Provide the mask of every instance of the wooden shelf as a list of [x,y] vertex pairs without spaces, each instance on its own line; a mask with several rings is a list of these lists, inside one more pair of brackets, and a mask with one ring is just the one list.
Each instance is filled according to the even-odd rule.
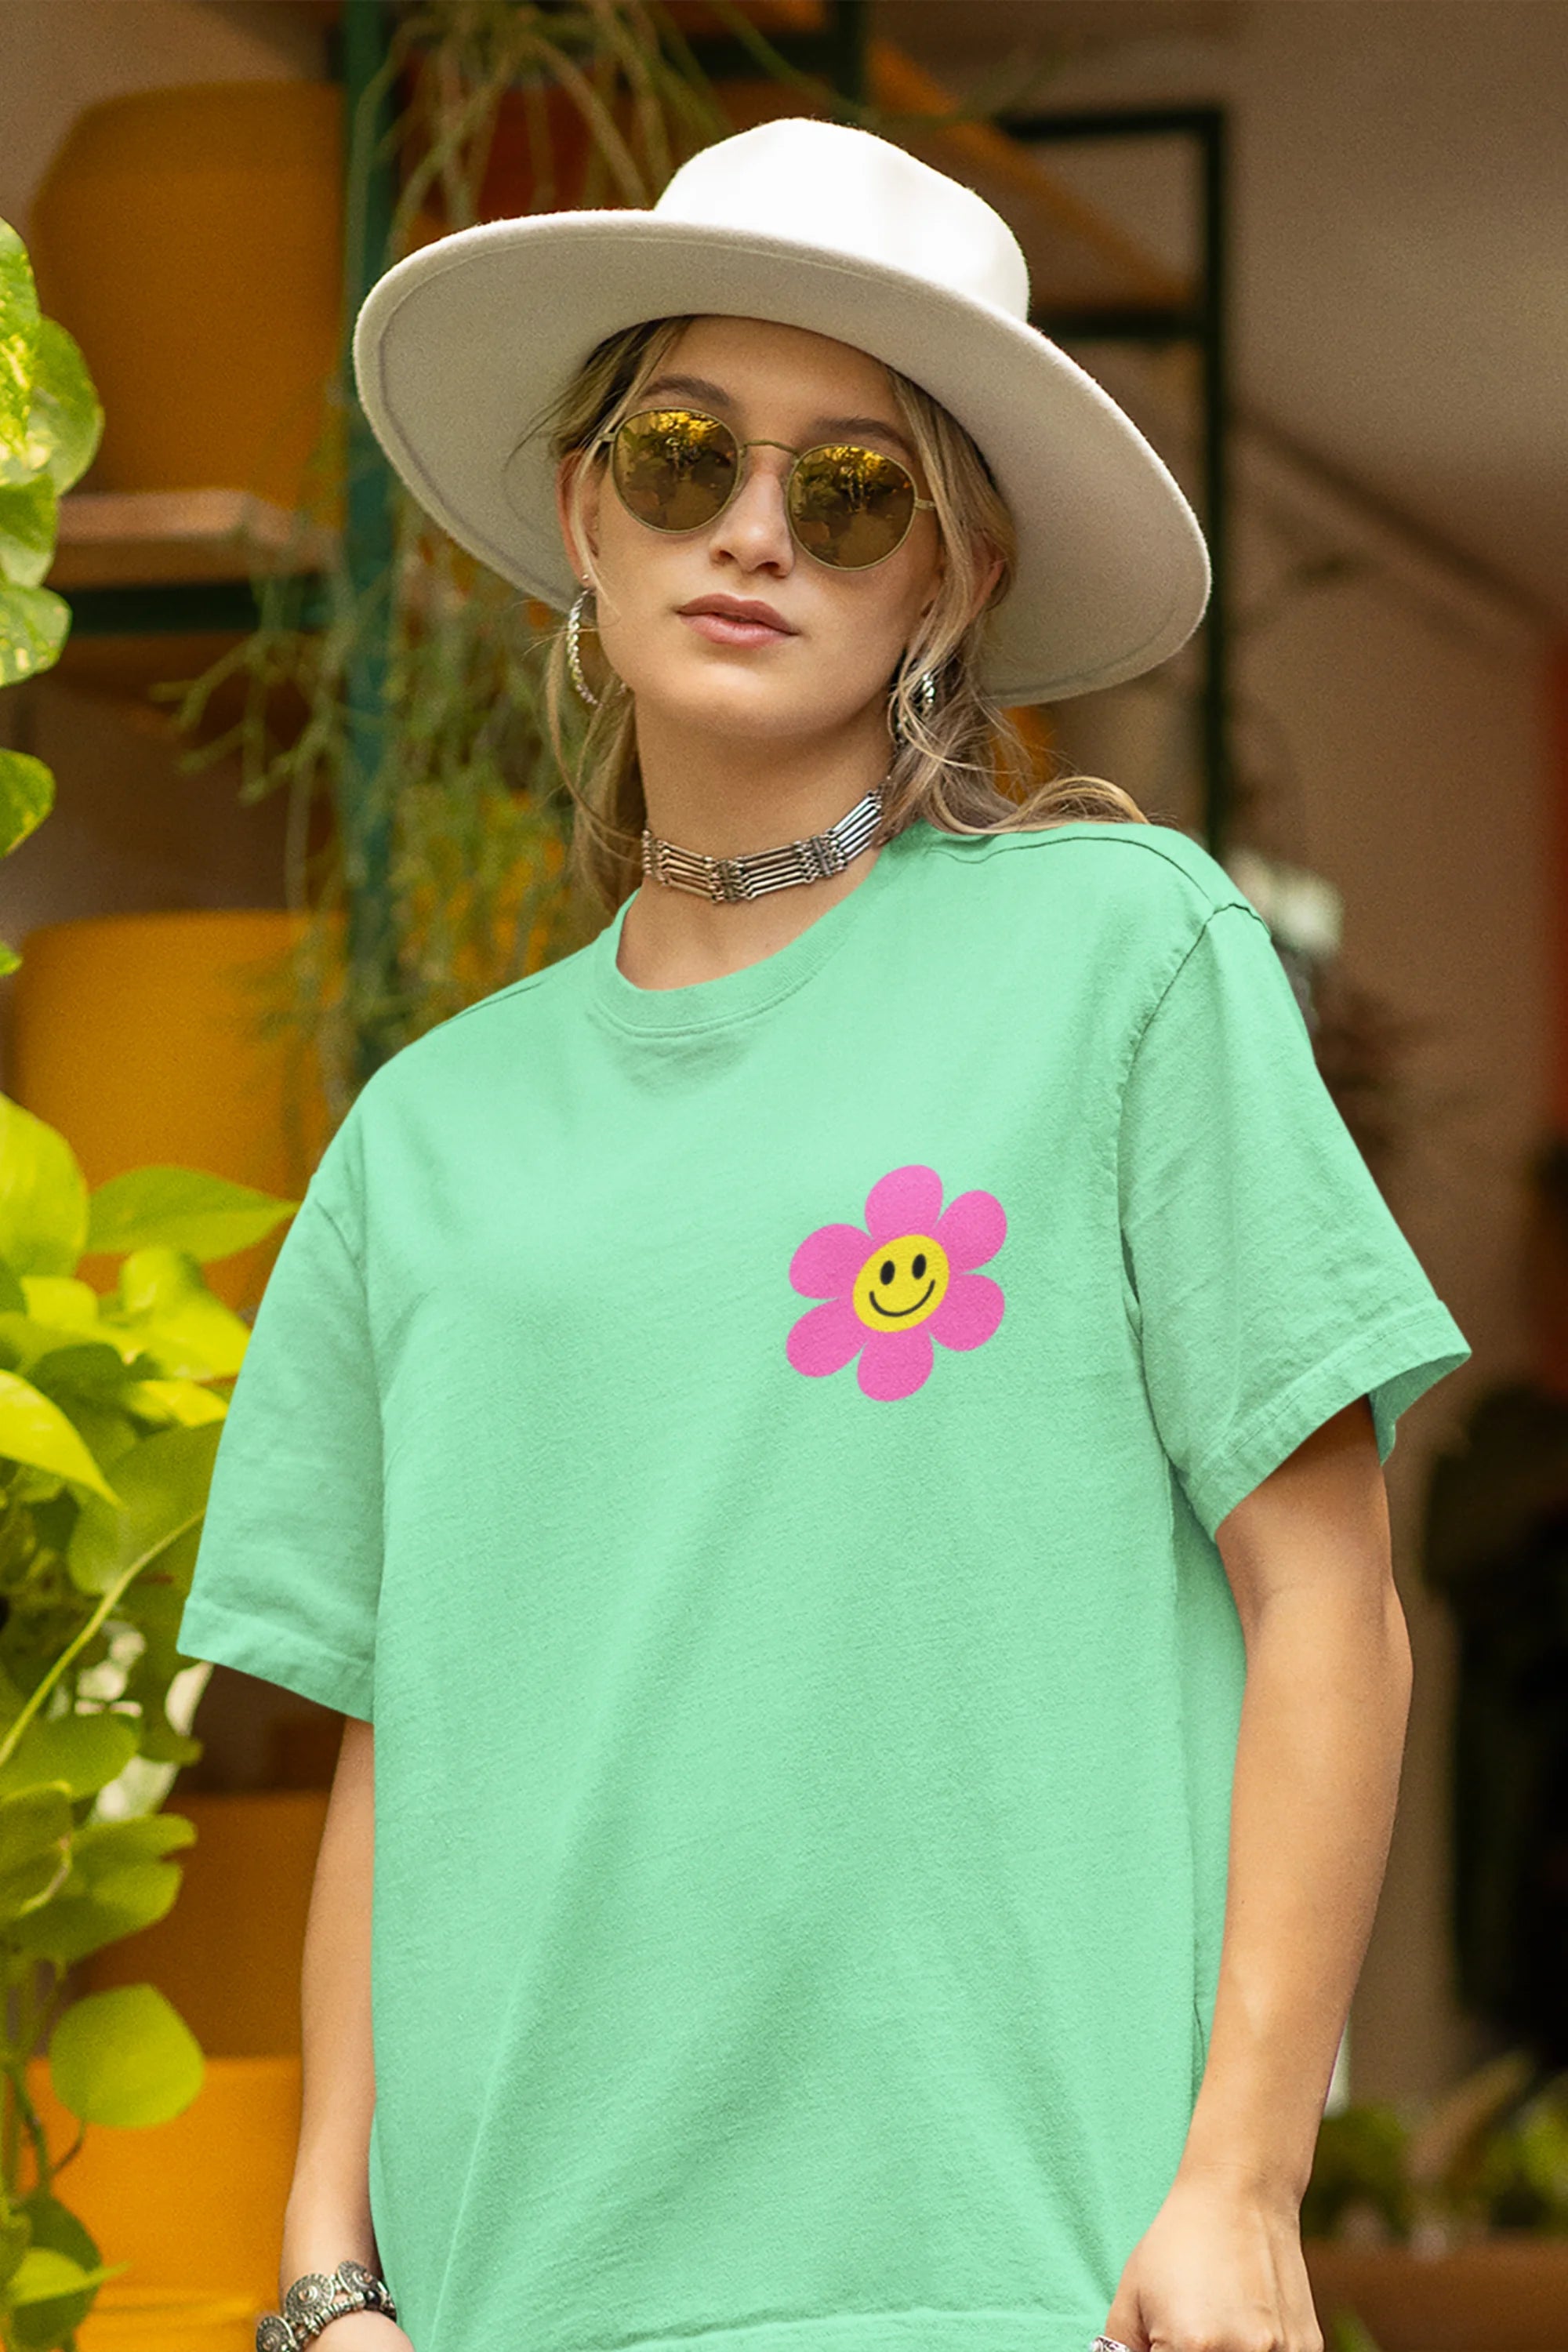
[[336,534],[276,505],[237,489],[214,488],[142,492],[71,492],[60,500],[56,559],[46,584],[57,590],[243,581],[262,573],[309,573],[324,568],[336,553]]

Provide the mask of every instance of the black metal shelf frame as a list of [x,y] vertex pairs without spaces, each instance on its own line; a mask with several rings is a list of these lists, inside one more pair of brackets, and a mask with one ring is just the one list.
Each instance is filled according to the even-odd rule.
[[997,115],[994,127],[1021,142],[1071,142],[1179,136],[1194,142],[1199,160],[1199,272],[1191,303],[1083,310],[1037,305],[1031,322],[1065,347],[1076,339],[1152,344],[1189,341],[1198,349],[1201,380],[1201,509],[1212,573],[1211,599],[1198,636],[1201,663],[1199,717],[1203,833],[1211,853],[1223,861],[1232,805],[1228,662],[1230,601],[1228,455],[1230,419],[1227,278],[1228,152],[1226,115],[1218,106],[1194,106]]

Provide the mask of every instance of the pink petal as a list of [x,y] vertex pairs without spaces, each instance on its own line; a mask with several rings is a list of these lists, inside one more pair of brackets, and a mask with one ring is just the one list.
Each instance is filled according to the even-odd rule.
[[945,1252],[953,1270],[969,1269],[988,1260],[1001,1245],[1006,1232],[1006,1215],[995,1196],[984,1190],[970,1190],[953,1199],[931,1232]]
[[793,1286],[804,1295],[816,1297],[833,1297],[851,1289],[858,1271],[873,1246],[871,1237],[861,1228],[845,1223],[829,1223],[815,1230],[798,1245],[790,1263],[789,1278]]
[[942,1183],[935,1170],[918,1163],[893,1170],[874,1183],[866,1200],[866,1222],[872,1245],[907,1233],[931,1234],[942,1211]]
[[838,1370],[853,1358],[868,1335],[849,1302],[837,1297],[809,1310],[794,1323],[786,1340],[786,1356],[793,1368],[808,1376],[825,1376]]
[[1000,1285],[983,1274],[954,1273],[942,1302],[928,1319],[927,1328],[945,1348],[963,1350],[979,1346],[992,1335],[1002,1318],[1005,1300]]
[[857,1374],[862,1392],[879,1401],[895,1401],[921,1388],[932,1369],[934,1351],[926,1327],[898,1333],[873,1333],[868,1339]]

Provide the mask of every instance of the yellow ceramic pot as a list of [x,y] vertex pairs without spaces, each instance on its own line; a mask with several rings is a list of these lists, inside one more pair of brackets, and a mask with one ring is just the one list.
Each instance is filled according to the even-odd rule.
[[[302,505],[306,461],[327,416],[324,390],[338,354],[343,259],[343,153],[342,88],[325,82],[252,80],[131,91],[83,110],[53,157],[35,198],[28,240],[42,307],[79,341],[106,410],[105,436],[84,488],[118,491],[234,488],[294,509]],[[318,519],[338,522],[329,505]]]
[[[297,1201],[325,1143],[329,1123],[314,1056],[292,1027],[264,1034],[268,1011],[286,1007],[289,956],[304,919],[283,909],[195,910],[84,919],[44,926],[26,934],[14,985],[10,1095],[66,1136],[93,1187],[131,1168],[157,1164],[193,1167]],[[205,1278],[225,1301],[241,1310],[255,1304],[281,1240],[281,1226],[266,1242],[207,1266]],[[101,1289],[116,1278],[115,1261],[88,1258],[82,1274]]]

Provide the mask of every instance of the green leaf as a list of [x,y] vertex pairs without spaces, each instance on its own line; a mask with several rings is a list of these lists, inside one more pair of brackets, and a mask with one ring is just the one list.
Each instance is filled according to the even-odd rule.
[[120,1582],[129,1569],[140,1573],[178,1539],[198,1527],[204,1514],[212,1469],[223,1423],[157,1431],[115,1460],[115,1484],[122,1504],[114,1509],[89,1495],[83,1497],[66,1555],[68,1570],[81,1591],[102,1593]]
[[69,631],[71,610],[64,597],[43,586],[20,586],[0,580],[0,686],[10,685],[47,670],[57,662]]
[[72,1883],[43,1905],[12,1920],[6,1927],[7,1942],[67,1969],[89,1955],[159,1922],[173,1907],[184,1876],[178,1866],[159,1861],[145,1861],[106,1874],[90,1886]]
[[[26,1363],[16,1366],[44,1393],[68,1410],[70,1402],[80,1400],[109,1409],[120,1407],[139,1382],[126,1360],[122,1347],[96,1333],[89,1339],[59,1340],[57,1334]],[[45,1328],[28,1319],[22,1321],[22,1329],[37,1333]],[[9,1332],[15,1326],[13,1319],[0,1315],[0,1331]]]
[[27,2251],[15,2273],[8,2292],[12,2305],[38,2305],[94,2285],[131,2267],[128,2263],[102,2265],[94,2270],[85,2270],[57,2250],[34,2246]]
[[39,1323],[75,1332],[90,1332],[97,1336],[100,1318],[100,1295],[85,1281],[74,1276],[24,1275],[22,1286],[29,1317]]
[[188,2026],[156,1987],[144,1983],[86,1993],[67,2009],[56,2028],[48,2048],[52,2087],[68,2111],[83,2121],[134,2129],[166,2121],[187,2108],[201,2090],[205,2069],[201,2050]]
[[[148,1374],[154,1368],[141,1355],[135,1341],[112,1325],[100,1322],[89,1333],[66,1324],[44,1320],[38,1315],[0,1309],[0,1363],[33,1380],[37,1368],[73,1357],[103,1359],[103,1386],[109,1387],[111,1378],[107,1359],[112,1357],[122,1377],[131,1381]],[[34,1382],[47,1393],[55,1394],[57,1383],[52,1378],[38,1378]]]
[[[144,1432],[136,1420],[127,1413],[69,1392],[56,1398],[112,1486],[114,1476],[114,1463],[139,1444]],[[47,1384],[35,1381],[48,1392]]]
[[104,431],[105,415],[81,350],[67,329],[58,320],[41,317],[35,348],[33,401],[26,429],[28,455],[43,466],[57,495],[68,492],[85,472],[97,453]]
[[0,1093],[0,1255],[17,1276],[71,1276],[83,1250],[89,1227],[89,1190],[79,1161],[63,1134]]
[[42,583],[53,562],[58,529],[58,493],[47,475],[40,475],[24,485],[0,485],[0,576],[16,586],[33,588]]
[[[33,2200],[19,2200],[21,2210],[15,2210],[0,2222],[0,2294],[16,2271],[37,2232],[30,2209]],[[97,2250],[94,2245],[90,2259],[96,2259]]]
[[196,1170],[158,1165],[136,1168],[107,1181],[90,1195],[88,1249],[94,1252],[122,1253],[157,1246],[182,1252],[203,1264],[223,1258],[257,1243],[299,1208],[300,1202]]
[[122,1262],[119,1287],[119,1328],[153,1358],[163,1376],[201,1380],[237,1373],[250,1335],[247,1324],[207,1288],[196,1260],[184,1251],[152,1246],[132,1252]]
[[0,746],[0,857],[8,854],[36,829],[55,804],[55,779],[47,765],[31,755]]
[[123,1392],[124,1406],[139,1417],[163,1426],[195,1426],[211,1421],[221,1421],[228,1411],[225,1400],[212,1389],[192,1381],[148,1379],[132,1382]]
[[133,1719],[122,1714],[77,1713],[47,1719],[33,1719],[24,1731],[15,1752],[0,1765],[0,1798],[45,1783],[63,1782],[72,1802],[89,1797],[118,1777],[137,1749],[137,1730]]
[[104,1498],[110,1506],[117,1502],[116,1491],[107,1480],[72,1423],[51,1400],[16,1373],[0,1369],[0,1456],[48,1473]]
[[40,316],[33,274],[21,236],[9,223],[0,219],[0,454],[15,458],[23,455],[26,425],[34,396],[36,360]]
[[181,1814],[162,1811],[126,1818],[89,1822],[76,1832],[73,1860],[89,1882],[135,1861],[162,1858],[168,1853],[193,1845],[196,1841],[196,1825],[193,1820]]
[[[0,2272],[8,2282],[31,2249],[47,2249],[74,2262],[81,2273],[95,2283],[129,2266],[122,2263],[103,2266],[98,2243],[81,2223],[48,2189],[37,2188],[16,2203],[9,2230],[0,2243]],[[91,2306],[95,2289],[90,2285],[85,2293],[26,2304],[12,2314],[12,2330],[18,2352],[49,2352],[68,2342]]]
[[49,1781],[16,1790],[0,1799],[0,1918],[10,1931],[24,1916],[36,1912],[64,1886],[72,1870],[71,1840],[74,1822],[68,1792],[59,1781]]
[[[173,1662],[185,1663],[184,1654],[176,1652],[173,1645],[184,1596],[188,1594],[200,1546],[202,1521],[199,1517],[161,1550],[126,1591],[116,1606],[119,1616],[140,1626],[150,1643],[167,1638],[171,1673],[175,1669]],[[132,1666],[132,1683],[141,1667]],[[146,1726],[143,1721],[142,1737],[145,1744]]]

